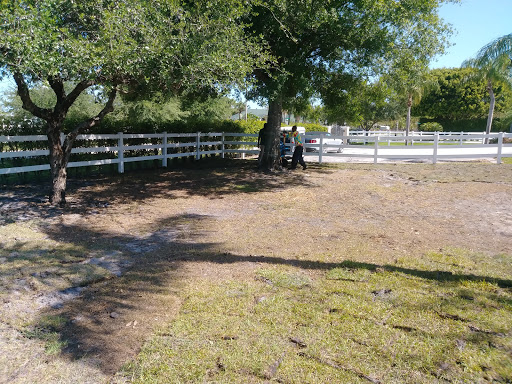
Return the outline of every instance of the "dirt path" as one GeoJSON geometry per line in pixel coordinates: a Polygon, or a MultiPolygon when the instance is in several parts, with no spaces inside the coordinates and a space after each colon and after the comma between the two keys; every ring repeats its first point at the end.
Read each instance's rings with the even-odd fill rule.
{"type": "Polygon", "coordinates": [[[79,383],[122,382],[115,374],[122,365],[135,357],[141,345],[155,330],[169,322],[179,308],[183,287],[198,280],[244,279],[261,264],[288,264],[306,267],[315,274],[315,263],[333,263],[349,260],[385,265],[402,258],[421,257],[426,252],[449,248],[464,248],[495,255],[512,253],[512,166],[479,163],[427,165],[423,164],[311,166],[308,170],[271,175],[255,173],[251,162],[229,161],[212,168],[204,167],[135,173],[108,179],[70,182],[68,207],[61,210],[46,206],[40,186],[9,187],[0,191],[2,231],[0,254],[2,264],[0,286],[0,382],[29,383],[75,382],[79,383]],[[42,333],[53,330],[65,344],[62,354],[50,355],[45,349],[46,339],[34,336],[38,328],[42,333]],[[47,318],[65,319],[61,324],[53,327],[42,325],[47,318]],[[55,265],[47,262],[53,255],[59,256],[55,265]]]}

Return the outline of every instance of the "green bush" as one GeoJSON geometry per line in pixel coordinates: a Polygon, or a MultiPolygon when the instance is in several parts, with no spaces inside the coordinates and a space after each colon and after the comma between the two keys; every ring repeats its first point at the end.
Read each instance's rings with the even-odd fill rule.
{"type": "Polygon", "coordinates": [[[314,131],[315,132],[327,132],[328,130],[329,129],[325,126],[319,124],[313,123],[303,123],[299,125],[306,127],[305,128],[307,133],[308,131],[310,132],[314,131]]]}
{"type": "Polygon", "coordinates": [[[443,127],[440,123],[436,122],[426,122],[428,123],[424,123],[419,126],[420,131],[429,132],[441,132],[443,131],[443,127]]]}
{"type": "MultiPolygon", "coordinates": [[[[486,128],[487,117],[484,118],[452,121],[452,120],[437,119],[436,121],[430,119],[422,118],[419,120],[422,128],[426,122],[436,122],[441,124],[445,132],[484,132],[486,128]]],[[[504,117],[497,117],[493,119],[492,132],[509,132],[512,121],[512,116],[506,116],[504,117]]]]}

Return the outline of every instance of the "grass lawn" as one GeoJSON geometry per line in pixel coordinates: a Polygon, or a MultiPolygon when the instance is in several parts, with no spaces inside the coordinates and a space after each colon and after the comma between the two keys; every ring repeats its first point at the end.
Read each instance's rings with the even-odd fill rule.
{"type": "Polygon", "coordinates": [[[273,383],[507,383],[512,381],[512,225],[512,161],[507,164],[468,163],[430,164],[368,164],[308,165],[308,170],[275,174],[255,173],[254,161],[229,160],[165,170],[133,172],[120,176],[70,181],[67,208],[54,210],[43,202],[42,186],[15,187],[0,192],[2,209],[0,232],[0,299],[3,304],[0,332],[0,376],[13,383],[273,383]]]}
{"type": "Polygon", "coordinates": [[[160,329],[144,347],[136,360],[125,367],[126,374],[136,383],[161,382],[208,382],[237,383],[274,381],[287,383],[366,382],[469,382],[492,381],[505,382],[512,377],[510,325],[512,321],[512,307],[510,258],[503,256],[492,259],[461,250],[430,253],[419,262],[399,260],[393,265],[383,267],[347,261],[313,274],[308,273],[307,268],[279,267],[259,267],[250,279],[206,283],[189,287],[183,295],[183,304],[176,319],[160,329]],[[479,276],[502,276],[505,269],[507,281],[479,276]]]}

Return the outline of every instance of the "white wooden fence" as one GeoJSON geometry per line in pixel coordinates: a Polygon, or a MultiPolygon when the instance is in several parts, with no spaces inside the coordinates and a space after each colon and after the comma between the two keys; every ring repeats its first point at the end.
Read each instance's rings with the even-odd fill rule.
{"type": "MultiPolygon", "coordinates": [[[[305,156],[318,156],[318,163],[328,161],[328,157],[368,158],[376,163],[381,159],[422,159],[434,163],[443,159],[474,158],[496,158],[497,164],[501,163],[503,157],[512,157],[512,144],[504,144],[504,138],[512,138],[512,134],[468,134],[414,133],[409,136],[393,135],[388,132],[373,132],[364,136],[357,133],[346,136],[329,136],[330,139],[341,139],[342,145],[324,144],[323,134],[318,144],[305,144],[306,149],[305,156]],[[405,141],[416,145],[398,146],[392,143],[405,141]],[[481,144],[486,138],[491,139],[492,144],[481,144]]],[[[197,133],[180,134],[172,133],[148,134],[119,134],[78,135],[71,154],[84,154],[97,155],[102,158],[91,160],[69,162],[68,167],[98,166],[112,164],[117,164],[118,172],[123,174],[125,163],[152,160],[160,160],[162,166],[166,168],[168,159],[184,157],[193,157],[198,160],[205,155],[219,155],[223,157],[227,154],[258,155],[257,134],[235,133],[197,133]]],[[[49,170],[48,160],[47,137],[43,134],[29,136],[0,136],[0,175],[49,170]],[[37,164],[33,165],[13,166],[13,159],[29,159],[37,164]],[[28,150],[16,148],[16,143],[33,143],[34,149],[28,150]]]]}
{"type": "Polygon", "coordinates": [[[495,133],[487,135],[483,133],[457,133],[435,132],[414,132],[407,136],[402,132],[397,132],[373,131],[368,132],[352,132],[347,136],[329,136],[330,140],[334,139],[343,142],[342,146],[336,145],[324,145],[322,137],[319,144],[305,144],[306,151],[310,148],[316,152],[306,152],[308,156],[317,156],[320,163],[324,161],[326,156],[341,158],[361,158],[372,159],[375,164],[381,159],[392,160],[419,160],[430,161],[435,164],[440,160],[467,159],[482,159],[495,158],[497,163],[501,164],[503,157],[512,157],[512,144],[506,144],[503,139],[508,138],[512,139],[512,133],[495,133]],[[340,148],[343,153],[329,153],[329,151],[337,152],[340,148]]]}
{"type": "MultiPolygon", "coordinates": [[[[223,158],[225,154],[258,154],[257,143],[254,138],[258,135],[235,133],[187,133],[179,134],[166,132],[158,134],[112,134],[78,135],[76,139],[72,154],[105,154],[102,159],[82,161],[72,161],[68,163],[68,168],[77,167],[117,164],[119,173],[123,173],[125,163],[152,160],[160,160],[163,167],[167,166],[168,159],[186,157],[194,157],[198,159],[205,155],[221,155],[223,158]],[[106,142],[110,144],[98,146],[97,142],[106,142]],[[129,144],[134,141],[142,141],[142,143],[129,144]]],[[[43,135],[33,135],[29,136],[0,136],[0,145],[3,149],[0,153],[0,161],[17,158],[32,159],[49,155],[49,149],[17,150],[8,149],[9,144],[32,142],[41,148],[47,147],[47,137],[43,135]]],[[[48,163],[42,164],[0,168],[0,175],[47,170],[51,169],[48,163]]],[[[64,141],[64,135],[60,140],[64,141]]]]}

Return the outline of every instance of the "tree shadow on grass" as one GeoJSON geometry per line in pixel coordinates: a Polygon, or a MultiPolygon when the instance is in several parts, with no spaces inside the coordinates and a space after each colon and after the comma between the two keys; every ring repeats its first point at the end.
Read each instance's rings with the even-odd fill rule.
{"type": "Polygon", "coordinates": [[[282,265],[287,265],[303,269],[318,270],[330,270],[336,268],[359,269],[364,269],[375,272],[380,270],[390,272],[397,272],[416,277],[439,282],[481,281],[483,281],[497,285],[503,288],[512,288],[512,280],[472,274],[457,274],[450,271],[436,270],[430,271],[400,267],[394,265],[382,264],[365,263],[348,260],[338,263],[303,260],[293,260],[270,256],[250,256],[226,254],[216,255],[203,255],[186,256],[180,257],[179,260],[187,261],[200,261],[211,262],[221,264],[230,264],[246,262],[265,264],[282,265]]]}
{"type": "Polygon", "coordinates": [[[203,215],[180,215],[166,218],[155,224],[155,228],[161,228],[145,236],[112,234],[74,225],[56,227],[46,233],[54,240],[72,242],[79,248],[98,256],[98,250],[105,249],[105,256],[114,249],[123,254],[128,265],[119,277],[111,276],[88,284],[80,297],[69,301],[59,308],[49,308],[41,313],[41,318],[48,316],[59,316],[66,319],[65,325],[56,330],[65,346],[64,355],[73,360],[92,358],[91,363],[96,365],[106,374],[115,374],[122,365],[136,356],[142,344],[161,325],[165,325],[178,313],[180,305],[180,292],[188,281],[187,264],[196,265],[201,262],[221,265],[243,263],[251,263],[257,265],[283,265],[309,270],[330,270],[336,268],[379,270],[402,273],[407,275],[439,282],[485,281],[494,283],[501,287],[512,287],[512,280],[469,274],[456,274],[441,270],[431,271],[400,267],[395,265],[364,263],[347,260],[337,263],[308,260],[295,260],[271,256],[238,255],[219,251],[223,244],[203,243],[198,240],[204,237],[204,230],[209,227],[211,218],[203,215]]]}
{"type": "Polygon", "coordinates": [[[229,195],[284,190],[298,186],[315,187],[308,179],[302,171],[266,173],[257,171],[255,161],[224,159],[208,159],[173,168],[132,171],[124,174],[82,179],[68,179],[67,196],[67,205],[62,208],[50,206],[47,199],[49,183],[44,183],[0,188],[0,225],[24,220],[54,218],[65,213],[84,214],[117,204],[129,202],[143,202],[148,199],[159,197],[170,199],[183,198],[189,196],[201,196],[213,199],[221,199],[229,195]]]}

